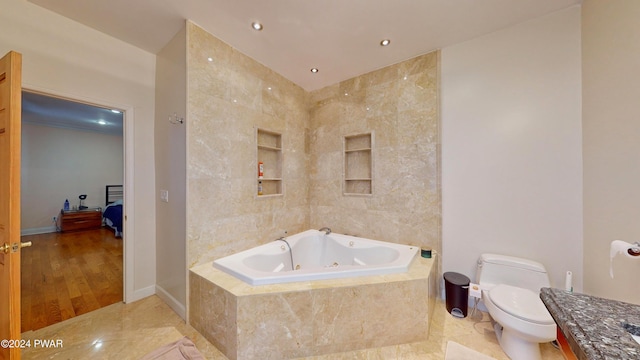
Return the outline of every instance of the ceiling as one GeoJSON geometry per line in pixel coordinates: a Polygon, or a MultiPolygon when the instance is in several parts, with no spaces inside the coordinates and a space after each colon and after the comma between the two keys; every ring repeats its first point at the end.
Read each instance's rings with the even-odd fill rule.
{"type": "Polygon", "coordinates": [[[36,93],[24,91],[22,93],[22,122],[37,125],[96,132],[113,135],[123,136],[123,112],[117,113],[109,109],[36,93]]]}
{"type": "Polygon", "coordinates": [[[184,26],[185,19],[189,19],[215,36],[309,91],[321,88],[425,53],[461,42],[580,3],[580,0],[153,0],[27,0],[33,3],[53,11],[155,54],[184,26]],[[264,27],[262,31],[254,31],[251,26],[252,21],[260,21],[264,27]],[[379,46],[381,39],[391,39],[391,44],[385,47],[379,46]],[[320,69],[316,74],[309,70],[314,67],[320,69]]]}

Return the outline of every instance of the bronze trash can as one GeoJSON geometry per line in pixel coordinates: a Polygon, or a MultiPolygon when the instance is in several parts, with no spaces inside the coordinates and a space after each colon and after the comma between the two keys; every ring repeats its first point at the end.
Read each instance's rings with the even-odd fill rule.
{"type": "Polygon", "coordinates": [[[445,272],[443,275],[445,282],[445,291],[446,309],[453,317],[463,318],[467,316],[468,306],[468,296],[470,280],[468,277],[462,274],[454,272],[445,272]]]}

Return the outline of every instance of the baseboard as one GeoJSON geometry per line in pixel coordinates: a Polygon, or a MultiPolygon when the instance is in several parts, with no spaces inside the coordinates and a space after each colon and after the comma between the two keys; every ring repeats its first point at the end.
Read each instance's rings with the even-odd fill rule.
{"type": "Polygon", "coordinates": [[[170,307],[184,320],[186,320],[186,312],[185,305],[182,304],[177,300],[170,294],[160,286],[156,284],[156,295],[162,299],[170,307]]]}
{"type": "Polygon", "coordinates": [[[26,229],[22,229],[21,232],[21,236],[30,235],[42,234],[47,233],[53,233],[57,231],[56,226],[49,226],[45,227],[33,228],[26,229]]]}
{"type": "Polygon", "coordinates": [[[153,286],[151,286],[133,291],[133,293],[129,295],[131,296],[126,296],[125,302],[128,303],[134,302],[155,294],[155,286],[151,285],[153,286]]]}

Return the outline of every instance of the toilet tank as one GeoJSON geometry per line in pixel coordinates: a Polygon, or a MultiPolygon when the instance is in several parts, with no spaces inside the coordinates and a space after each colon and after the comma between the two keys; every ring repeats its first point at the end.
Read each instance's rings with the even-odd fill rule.
{"type": "Polygon", "coordinates": [[[493,254],[482,254],[479,259],[477,265],[477,278],[476,280],[482,289],[489,289],[494,286],[500,284],[504,284],[528,289],[538,293],[541,287],[550,287],[550,283],[548,275],[545,268],[542,264],[532,260],[503,255],[493,254]]]}

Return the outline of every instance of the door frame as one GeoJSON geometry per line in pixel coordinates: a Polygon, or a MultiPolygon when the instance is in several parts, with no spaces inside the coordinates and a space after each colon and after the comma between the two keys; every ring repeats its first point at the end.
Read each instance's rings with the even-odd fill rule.
{"type": "Polygon", "coordinates": [[[21,249],[22,245],[20,241],[20,203],[21,179],[20,175],[21,157],[20,149],[21,145],[21,88],[23,67],[22,54],[11,50],[1,57],[3,64],[2,72],[5,91],[8,96],[3,109],[6,116],[6,122],[2,124],[3,150],[7,156],[2,158],[8,162],[2,168],[4,172],[2,181],[3,194],[6,189],[6,203],[2,205],[3,210],[1,247],[3,245],[2,254],[2,300],[2,316],[1,333],[3,338],[0,350],[0,359],[20,359],[22,342],[21,341],[21,249]]]}
{"type": "Polygon", "coordinates": [[[35,93],[104,108],[117,109],[123,111],[123,123],[124,185],[123,193],[124,211],[123,232],[122,236],[123,246],[123,297],[122,301],[126,303],[135,301],[134,276],[134,243],[133,239],[134,229],[134,198],[133,194],[134,178],[134,146],[133,142],[134,136],[134,111],[132,105],[119,104],[113,103],[100,99],[95,99],[75,94],[65,93],[32,85],[23,82],[22,90],[35,93]]]}

